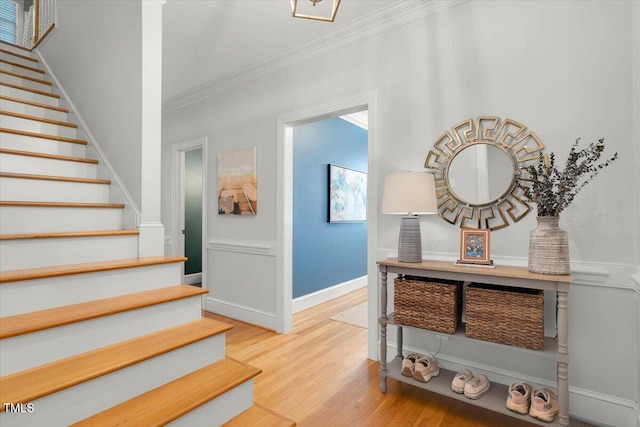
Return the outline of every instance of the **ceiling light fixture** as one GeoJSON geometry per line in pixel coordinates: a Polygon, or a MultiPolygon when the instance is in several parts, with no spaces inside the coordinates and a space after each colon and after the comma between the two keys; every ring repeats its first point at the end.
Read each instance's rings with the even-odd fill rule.
{"type": "Polygon", "coordinates": [[[294,17],[317,20],[329,22],[333,22],[334,20],[341,0],[326,0],[323,4],[321,0],[309,0],[308,2],[305,0],[290,0],[292,15],[294,17]]]}

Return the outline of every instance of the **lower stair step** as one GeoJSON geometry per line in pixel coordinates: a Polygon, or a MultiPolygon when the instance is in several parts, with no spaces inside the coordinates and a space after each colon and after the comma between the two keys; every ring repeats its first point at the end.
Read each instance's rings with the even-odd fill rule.
{"type": "Polygon", "coordinates": [[[158,256],[136,258],[30,269],[7,271],[0,272],[0,318],[30,312],[95,300],[97,296],[107,298],[171,286],[181,282],[181,265],[187,258],[158,256]]]}
{"type": "MultiPolygon", "coordinates": [[[[200,425],[217,426],[233,416],[233,406],[246,406],[247,402],[237,398],[226,401],[216,402],[220,397],[249,381],[263,371],[229,358],[219,361],[171,382],[72,425],[76,427],[93,427],[121,425],[142,426],[159,426],[174,422],[178,425],[200,425]]],[[[251,390],[250,396],[249,406],[252,402],[252,381],[250,382],[251,390]]]]}
{"type": "MultiPolygon", "coordinates": [[[[4,427],[31,425],[69,425],[167,383],[224,358],[224,334],[232,326],[210,319],[203,318],[181,325],[84,353],[0,378],[0,401],[8,403],[32,403],[35,411],[27,414],[6,412],[6,405],[0,406],[0,424],[4,427]]],[[[197,391],[187,388],[173,397],[191,400],[197,391]]],[[[226,376],[218,371],[218,375],[226,376]]]]}
{"type": "Polygon", "coordinates": [[[96,179],[40,175],[16,173],[0,172],[0,193],[3,200],[24,201],[91,203],[107,203],[109,199],[109,189],[110,181],[96,179]]]}
{"type": "Polygon", "coordinates": [[[254,403],[254,405],[229,421],[221,426],[224,427],[244,427],[249,426],[272,427],[293,427],[297,425],[296,422],[289,419],[266,408],[261,405],[254,403]]]}
{"type": "Polygon", "coordinates": [[[0,283],[5,283],[17,281],[31,280],[63,276],[69,275],[90,273],[128,268],[142,267],[152,265],[187,261],[185,257],[170,257],[158,256],[156,257],[146,257],[122,259],[118,260],[67,265],[56,266],[30,269],[7,271],[0,271],[0,283]]]}
{"type": "Polygon", "coordinates": [[[123,229],[123,216],[124,204],[69,203],[48,202],[10,201],[0,201],[0,235],[32,234],[45,233],[59,233],[118,230],[123,229]]]}
{"type": "Polygon", "coordinates": [[[4,128],[0,128],[0,146],[3,148],[35,152],[64,155],[78,157],[86,157],[87,140],[68,140],[36,133],[28,133],[4,128]]]}
{"type": "Polygon", "coordinates": [[[116,230],[112,231],[48,233],[39,233],[7,235],[0,235],[0,271],[45,267],[49,266],[84,263],[122,259],[135,257],[138,253],[138,230],[116,230]]]}
{"type": "Polygon", "coordinates": [[[77,354],[160,330],[187,322],[199,319],[201,315],[201,297],[208,290],[188,285],[176,285],[167,287],[123,295],[10,316],[0,318],[0,344],[2,348],[0,355],[0,375],[6,375],[77,354]]]}
{"type": "Polygon", "coordinates": [[[79,178],[96,178],[97,174],[97,160],[69,156],[52,155],[54,154],[33,152],[0,148],[0,171],[5,172],[21,174],[40,174],[52,176],[61,176],[79,178]]]}

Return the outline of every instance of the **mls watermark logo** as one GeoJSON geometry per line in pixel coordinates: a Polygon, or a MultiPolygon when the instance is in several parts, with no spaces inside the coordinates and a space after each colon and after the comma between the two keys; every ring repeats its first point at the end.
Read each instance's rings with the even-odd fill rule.
{"type": "Polygon", "coordinates": [[[5,413],[33,413],[35,410],[35,405],[32,403],[3,403],[5,413]]]}

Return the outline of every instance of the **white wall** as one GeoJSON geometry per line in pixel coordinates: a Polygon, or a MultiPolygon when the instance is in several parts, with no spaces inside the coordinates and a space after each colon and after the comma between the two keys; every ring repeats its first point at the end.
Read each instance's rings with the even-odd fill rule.
{"type": "MultiPolygon", "coordinates": [[[[590,184],[563,215],[560,225],[569,232],[572,264],[576,281],[570,294],[571,414],[613,425],[631,425],[638,416],[639,343],[638,302],[632,275],[638,271],[638,174],[637,130],[634,126],[634,106],[638,108],[637,84],[639,43],[632,27],[640,24],[634,2],[620,1],[560,2],[525,2],[482,1],[466,3],[336,50],[194,104],[166,113],[163,117],[163,223],[170,218],[169,144],[202,136],[210,137],[209,180],[215,183],[217,152],[231,148],[257,146],[260,213],[254,218],[230,218],[210,215],[208,221],[209,238],[213,241],[208,262],[210,295],[224,304],[217,305],[250,321],[268,321],[276,310],[277,227],[276,144],[276,118],[280,115],[371,91],[378,92],[378,157],[373,159],[379,177],[401,170],[422,170],[425,157],[436,138],[458,121],[482,115],[496,115],[517,120],[536,132],[549,151],[564,159],[572,142],[580,136],[586,143],[605,136],[608,154],[618,151],[620,158],[590,184]],[[604,368],[606,373],[594,375],[594,368],[604,368]]],[[[522,369],[511,362],[522,353],[503,352],[489,347],[482,349],[453,341],[441,349],[443,357],[515,376],[522,369]]],[[[534,214],[519,223],[492,233],[492,255],[498,262],[526,265],[529,231],[536,227],[534,214]]],[[[422,219],[424,256],[457,259],[459,230],[435,216],[422,219]]],[[[396,217],[378,215],[378,251],[381,257],[396,250],[399,223],[396,217]]],[[[554,379],[553,361],[527,355],[528,376],[547,383],[554,379]]],[[[419,349],[425,341],[419,336],[407,336],[404,343],[419,349]]],[[[209,212],[215,212],[215,194],[209,194],[209,212]]],[[[371,191],[381,192],[382,179],[371,191]]]]}
{"type": "Polygon", "coordinates": [[[142,10],[140,1],[115,2],[102,0],[81,2],[72,0],[57,0],[58,11],[55,31],[39,49],[77,108],[137,205],[141,206],[142,82],[142,10]]]}

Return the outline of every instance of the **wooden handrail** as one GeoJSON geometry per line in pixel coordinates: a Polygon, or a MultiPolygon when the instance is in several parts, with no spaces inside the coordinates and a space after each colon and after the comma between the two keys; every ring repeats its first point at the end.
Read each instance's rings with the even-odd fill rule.
{"type": "Polygon", "coordinates": [[[38,43],[39,38],[40,18],[40,0],[35,0],[35,10],[34,31],[34,44],[38,43]]]}

